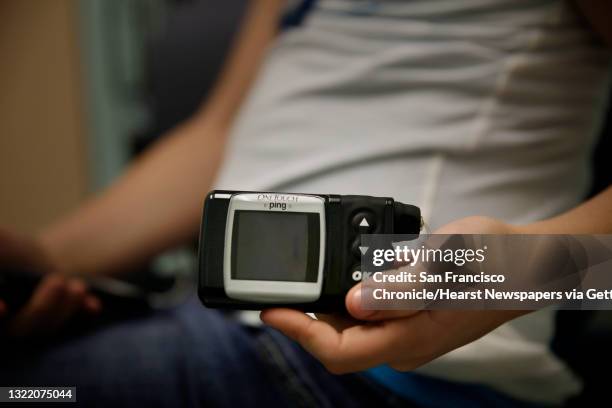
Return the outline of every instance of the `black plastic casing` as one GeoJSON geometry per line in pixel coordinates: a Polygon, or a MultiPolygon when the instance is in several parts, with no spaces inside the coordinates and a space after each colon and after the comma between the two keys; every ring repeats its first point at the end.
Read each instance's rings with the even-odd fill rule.
{"type": "MultiPolygon", "coordinates": [[[[288,307],[309,312],[329,312],[345,310],[345,295],[357,282],[352,279],[353,271],[361,270],[361,261],[359,247],[361,234],[418,234],[421,226],[420,209],[416,206],[395,202],[392,198],[350,195],[303,194],[324,198],[326,230],[325,255],[321,296],[317,301],[306,303],[285,303],[281,304],[245,302],[229,298],[224,291],[223,274],[225,235],[230,196],[242,193],[258,193],[250,191],[213,190],[209,193],[205,201],[199,240],[199,274],[198,295],[204,305],[213,308],[256,310],[274,307],[288,307]],[[365,216],[369,221],[370,227],[358,226],[359,222],[365,216]],[[229,198],[216,198],[220,195],[229,198]]],[[[277,193],[281,194],[297,194],[295,193],[277,193]]]]}

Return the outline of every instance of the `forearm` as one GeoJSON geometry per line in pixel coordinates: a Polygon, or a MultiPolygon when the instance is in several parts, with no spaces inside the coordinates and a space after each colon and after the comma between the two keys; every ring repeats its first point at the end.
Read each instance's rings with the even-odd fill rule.
{"type": "Polygon", "coordinates": [[[559,216],[546,220],[523,226],[518,227],[519,233],[538,234],[608,234],[612,233],[612,187],[608,187],[605,191],[579,206],[559,216]]]}
{"type": "Polygon", "coordinates": [[[199,220],[203,197],[211,184],[220,160],[223,143],[223,129],[208,127],[196,121],[192,121],[178,128],[133,164],[123,177],[106,191],[93,199],[76,211],[45,229],[40,236],[43,245],[66,273],[91,274],[121,270],[140,263],[159,251],[174,246],[195,236],[199,220]]]}
{"type": "Polygon", "coordinates": [[[208,100],[191,120],[174,130],[135,163],[115,184],[72,214],[52,225],[41,233],[40,240],[62,270],[67,273],[94,274],[119,271],[142,262],[158,252],[195,237],[199,223],[201,207],[204,196],[211,186],[220,162],[227,133],[264,57],[269,42],[275,35],[282,1],[259,0],[251,2],[232,50],[216,86],[208,100]]]}

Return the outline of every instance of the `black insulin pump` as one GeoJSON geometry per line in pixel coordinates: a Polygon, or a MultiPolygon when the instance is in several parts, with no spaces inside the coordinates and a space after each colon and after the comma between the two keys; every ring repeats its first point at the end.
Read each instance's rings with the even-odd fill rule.
{"type": "Polygon", "coordinates": [[[215,190],[209,193],[205,201],[200,235],[199,256],[199,297],[205,306],[232,309],[261,309],[281,306],[315,312],[344,310],[344,298],[349,289],[357,283],[361,264],[362,247],[360,241],[360,234],[418,234],[422,225],[419,207],[398,202],[391,198],[350,195],[329,195],[215,190]]]}

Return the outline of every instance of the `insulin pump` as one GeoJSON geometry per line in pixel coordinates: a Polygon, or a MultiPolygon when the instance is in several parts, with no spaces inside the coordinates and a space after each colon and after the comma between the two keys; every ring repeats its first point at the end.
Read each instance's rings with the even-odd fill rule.
{"type": "Polygon", "coordinates": [[[353,195],[330,195],[216,190],[208,193],[204,206],[199,245],[199,275],[198,294],[203,304],[208,307],[234,309],[260,309],[280,306],[315,312],[344,310],[344,298],[349,289],[358,282],[354,278],[361,267],[361,234],[419,234],[422,223],[420,208],[398,202],[391,198],[353,195]]]}

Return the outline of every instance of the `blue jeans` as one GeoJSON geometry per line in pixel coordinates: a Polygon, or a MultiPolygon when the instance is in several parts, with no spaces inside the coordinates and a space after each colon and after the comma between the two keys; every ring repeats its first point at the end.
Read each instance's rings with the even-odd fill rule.
{"type": "Polygon", "coordinates": [[[216,311],[203,308],[195,299],[180,307],[168,311],[103,327],[91,333],[70,338],[45,347],[23,347],[4,349],[0,371],[0,385],[29,386],[77,386],[77,403],[84,406],[211,407],[290,406],[316,407],[355,406],[406,406],[406,402],[360,374],[336,376],[326,371],[324,367],[296,344],[271,328],[253,328],[244,326],[216,311]]]}
{"type": "Polygon", "coordinates": [[[363,374],[333,375],[298,345],[270,327],[247,327],[217,311],[204,308],[195,298],[180,307],[102,326],[93,331],[44,345],[13,345],[0,347],[0,386],[77,386],[77,405],[108,407],[136,406],[159,407],[248,407],[255,406],[278,407],[353,407],[368,406],[387,407],[442,406],[467,407],[498,406],[508,407],[527,406],[482,386],[462,384],[406,373],[394,387],[384,387],[373,379],[385,369],[363,374]]]}

